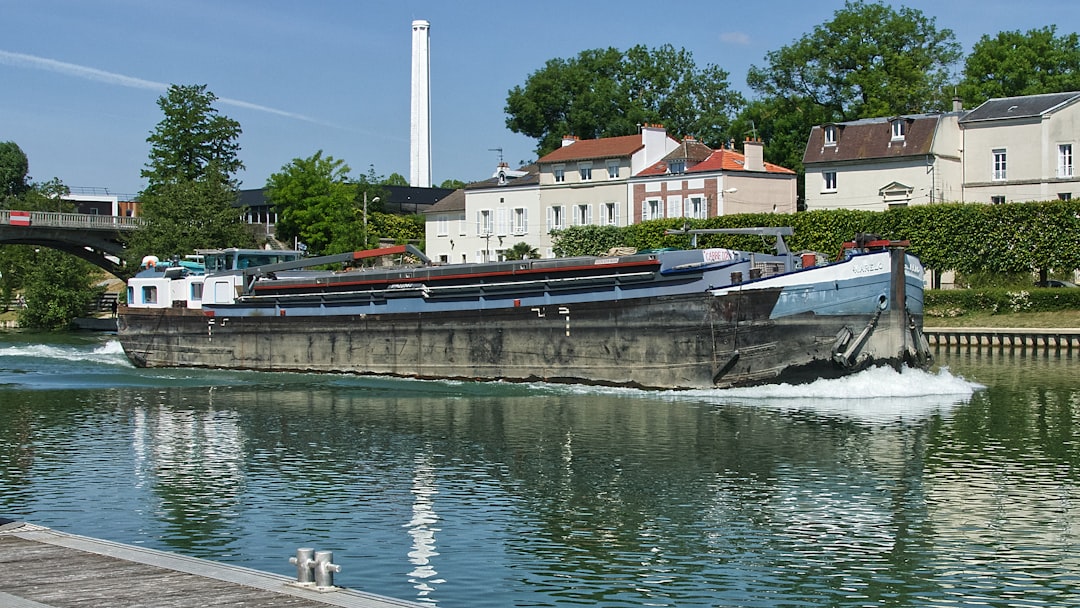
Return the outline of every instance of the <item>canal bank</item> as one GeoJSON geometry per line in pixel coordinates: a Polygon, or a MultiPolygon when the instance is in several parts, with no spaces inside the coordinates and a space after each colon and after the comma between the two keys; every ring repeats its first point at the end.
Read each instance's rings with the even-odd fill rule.
{"type": "Polygon", "coordinates": [[[1080,328],[1021,328],[999,327],[925,327],[924,334],[932,347],[961,349],[968,348],[978,349],[982,348],[1043,351],[1069,354],[1080,353],[1080,328]]]}

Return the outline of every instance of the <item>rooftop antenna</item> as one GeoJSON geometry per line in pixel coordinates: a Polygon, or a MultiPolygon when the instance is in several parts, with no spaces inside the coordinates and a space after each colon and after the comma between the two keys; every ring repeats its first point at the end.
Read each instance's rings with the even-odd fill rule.
{"type": "Polygon", "coordinates": [[[487,149],[490,151],[494,151],[498,152],[498,160],[500,165],[504,164],[503,163],[503,149],[502,147],[499,147],[495,148],[487,149]]]}
{"type": "Polygon", "coordinates": [[[757,139],[757,135],[756,126],[753,120],[751,120],[751,129],[752,135],[755,140],[757,139]]]}

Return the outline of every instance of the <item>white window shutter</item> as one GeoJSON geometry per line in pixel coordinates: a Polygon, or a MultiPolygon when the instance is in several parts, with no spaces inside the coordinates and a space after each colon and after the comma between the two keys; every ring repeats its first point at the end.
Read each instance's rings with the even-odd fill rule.
{"type": "Polygon", "coordinates": [[[501,236],[507,235],[507,210],[504,208],[500,208],[496,210],[497,218],[496,233],[501,236]]]}
{"type": "Polygon", "coordinates": [[[478,236],[483,234],[482,230],[483,228],[483,215],[481,211],[476,211],[476,235],[478,236]]]}
{"type": "Polygon", "coordinates": [[[593,205],[589,204],[591,205],[586,205],[586,212],[585,223],[589,225],[593,225],[593,205]]]}
{"type": "Polygon", "coordinates": [[[522,212],[522,230],[523,234],[528,234],[529,229],[528,226],[528,209],[523,207],[522,212]]]}
{"type": "Polygon", "coordinates": [[[554,230],[554,212],[553,208],[549,206],[547,209],[547,227],[548,231],[554,230]]]}
{"type": "Polygon", "coordinates": [[[620,220],[620,210],[621,204],[618,202],[613,203],[614,207],[614,225],[619,226],[621,225],[620,220]]]}

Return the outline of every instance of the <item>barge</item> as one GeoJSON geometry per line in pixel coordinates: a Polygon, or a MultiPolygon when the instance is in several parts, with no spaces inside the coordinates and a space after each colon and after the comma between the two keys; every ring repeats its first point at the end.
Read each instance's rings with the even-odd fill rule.
{"type": "Polygon", "coordinates": [[[864,237],[847,244],[840,259],[789,251],[783,237],[791,234],[790,227],[687,231],[691,233],[757,234],[775,238],[775,254],[716,248],[643,252],[621,255],[435,265],[411,245],[304,259],[294,252],[231,249],[203,252],[196,264],[147,260],[142,270],[128,282],[127,303],[118,310],[118,337],[128,358],[139,367],[192,367],[273,371],[351,373],[430,379],[575,383],[659,389],[719,388],[783,382],[796,383],[848,374],[873,365],[926,366],[931,354],[922,332],[923,266],[900,242],[864,237]],[[399,264],[370,263],[397,256],[399,264]]]}

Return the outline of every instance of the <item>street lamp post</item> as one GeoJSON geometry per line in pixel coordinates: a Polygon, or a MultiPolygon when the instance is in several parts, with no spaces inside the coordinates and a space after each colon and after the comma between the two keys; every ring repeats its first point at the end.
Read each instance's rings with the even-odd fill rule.
{"type": "MultiPolygon", "coordinates": [[[[366,189],[363,194],[363,229],[364,247],[368,248],[368,231],[367,227],[368,223],[368,195],[366,189]]],[[[380,201],[380,197],[375,197],[371,200],[374,204],[380,201]]]]}

